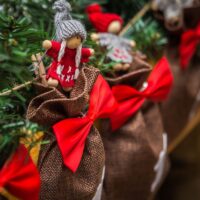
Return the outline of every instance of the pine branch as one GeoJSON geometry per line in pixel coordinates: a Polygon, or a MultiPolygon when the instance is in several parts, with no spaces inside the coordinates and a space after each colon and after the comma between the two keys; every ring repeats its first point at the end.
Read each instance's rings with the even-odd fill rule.
{"type": "Polygon", "coordinates": [[[11,94],[13,91],[17,91],[22,89],[32,84],[34,82],[32,81],[28,81],[20,85],[16,86],[11,89],[4,92],[1,92],[0,94],[0,98],[2,96],[6,96],[11,94]]]}

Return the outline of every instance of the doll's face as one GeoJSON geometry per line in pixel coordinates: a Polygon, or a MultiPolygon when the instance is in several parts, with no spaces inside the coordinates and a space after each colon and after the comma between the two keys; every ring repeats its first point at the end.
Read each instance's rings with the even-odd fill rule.
{"type": "Polygon", "coordinates": [[[108,32],[110,33],[114,33],[115,34],[119,33],[122,27],[121,28],[121,23],[118,21],[114,21],[111,23],[110,24],[108,27],[108,32]]]}
{"type": "Polygon", "coordinates": [[[70,49],[77,49],[80,45],[82,42],[82,41],[81,37],[77,35],[78,36],[74,36],[66,40],[67,43],[67,47],[70,49]]]}

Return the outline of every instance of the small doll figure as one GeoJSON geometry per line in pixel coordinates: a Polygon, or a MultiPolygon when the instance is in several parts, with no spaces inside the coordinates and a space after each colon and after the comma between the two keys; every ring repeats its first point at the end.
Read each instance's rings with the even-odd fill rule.
{"type": "Polygon", "coordinates": [[[94,33],[90,35],[92,40],[97,42],[100,46],[105,47],[108,51],[107,58],[117,63],[114,67],[114,70],[119,71],[123,70],[125,71],[129,69],[131,62],[132,64],[133,57],[130,52],[135,45],[135,42],[131,40],[122,37],[118,35],[122,28],[123,22],[122,18],[119,16],[115,14],[109,13],[104,13],[103,14],[102,9],[99,5],[95,3],[87,7],[86,11],[90,20],[92,24],[95,28],[98,33],[94,33]]]}
{"type": "Polygon", "coordinates": [[[43,42],[43,46],[47,51],[47,55],[54,59],[49,69],[47,74],[48,84],[50,86],[57,87],[59,83],[65,91],[70,91],[74,85],[75,81],[79,74],[79,70],[80,64],[88,62],[89,58],[94,52],[92,49],[82,48],[82,43],[86,38],[87,34],[85,29],[83,25],[78,20],[73,20],[70,14],[71,8],[70,4],[64,0],[57,0],[54,5],[53,8],[56,13],[55,15],[55,19],[56,37],[57,41],[52,41],[46,40],[43,42]]]}

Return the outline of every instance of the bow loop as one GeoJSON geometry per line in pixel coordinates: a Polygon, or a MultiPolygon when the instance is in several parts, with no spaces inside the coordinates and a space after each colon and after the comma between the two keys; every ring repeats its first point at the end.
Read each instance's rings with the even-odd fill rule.
{"type": "Polygon", "coordinates": [[[142,105],[146,99],[148,99],[154,101],[161,101],[166,99],[171,89],[173,81],[173,77],[167,60],[164,56],[158,63],[154,68],[147,81],[147,87],[143,90],[139,91],[129,86],[123,85],[114,86],[112,89],[114,95],[119,104],[119,108],[115,111],[111,117],[112,131],[116,130],[122,126],[137,110],[139,110],[142,105]]]}
{"type": "Polygon", "coordinates": [[[172,86],[173,80],[173,76],[171,72],[169,64],[166,58],[164,56],[157,64],[150,75],[147,82],[148,84],[147,88],[142,92],[144,97],[145,97],[148,99],[155,101],[161,101],[166,99],[169,93],[172,86]]]}
{"type": "Polygon", "coordinates": [[[182,69],[186,69],[188,67],[189,63],[193,56],[196,50],[197,45],[200,43],[200,22],[196,28],[197,29],[192,30],[188,30],[183,33],[181,39],[181,41],[179,49],[180,59],[180,65],[182,69]]]}
{"type": "Polygon", "coordinates": [[[71,118],[63,120],[57,123],[53,127],[53,129],[57,139],[58,145],[60,149],[63,159],[64,163],[72,172],[76,172],[80,163],[83,153],[86,139],[89,133],[94,121],[99,118],[104,118],[108,117],[113,111],[116,107],[117,104],[108,85],[105,81],[101,75],[99,75],[94,85],[90,95],[89,108],[88,112],[84,117],[80,118],[71,118]]]}
{"type": "Polygon", "coordinates": [[[0,188],[4,187],[6,189],[13,195],[21,199],[25,200],[29,200],[30,198],[34,200],[38,200],[39,198],[40,181],[39,172],[38,172],[36,167],[30,157],[29,157],[27,149],[22,145],[21,144],[12,157],[11,160],[8,161],[0,171],[0,188]]]}

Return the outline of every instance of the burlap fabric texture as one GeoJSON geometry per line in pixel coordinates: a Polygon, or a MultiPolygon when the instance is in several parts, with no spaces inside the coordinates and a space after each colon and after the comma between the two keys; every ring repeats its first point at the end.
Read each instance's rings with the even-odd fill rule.
{"type": "MultiPolygon", "coordinates": [[[[154,171],[154,167],[158,160],[160,152],[162,151],[163,145],[163,137],[162,139],[163,128],[158,106],[154,104],[148,104],[132,116],[121,128],[114,132],[111,131],[111,126],[109,120],[103,120],[101,123],[101,132],[105,149],[106,157],[106,168],[103,189],[102,200],[146,200],[152,196],[151,187],[156,175],[154,171]]],[[[136,57],[128,73],[118,78],[106,78],[110,85],[125,84],[138,88],[140,88],[142,84],[147,77],[150,71],[150,66],[140,58],[136,57]]]]}
{"type": "Polygon", "coordinates": [[[105,160],[104,150],[102,141],[98,131],[94,126],[91,129],[86,141],[86,143],[82,159],[79,168],[74,174],[65,166],[64,166],[60,151],[58,147],[56,139],[51,129],[52,125],[61,120],[72,117],[79,117],[86,111],[90,92],[100,72],[96,69],[91,67],[83,67],[73,89],[70,94],[70,97],[68,98],[56,88],[50,88],[44,87],[40,84],[35,84],[36,88],[39,93],[30,103],[28,108],[27,117],[30,120],[49,127],[49,131],[43,139],[51,141],[46,145],[42,145],[39,156],[38,165],[41,177],[41,186],[40,199],[43,200],[88,200],[92,199],[100,182],[101,177],[105,160]]]}

